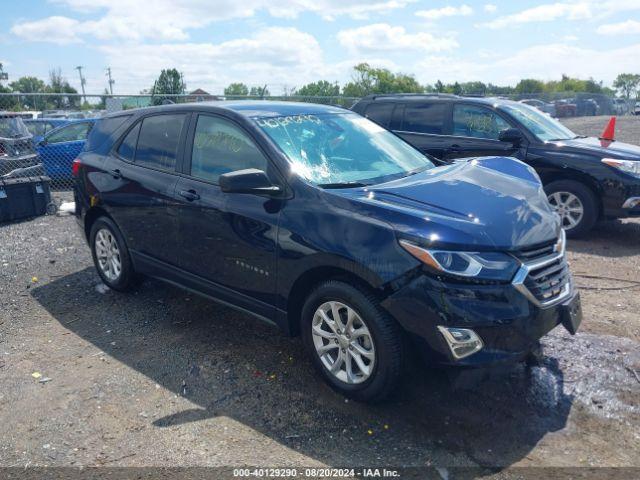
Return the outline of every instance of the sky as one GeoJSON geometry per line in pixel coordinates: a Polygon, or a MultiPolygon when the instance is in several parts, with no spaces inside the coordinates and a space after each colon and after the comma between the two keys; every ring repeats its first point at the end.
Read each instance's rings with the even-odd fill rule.
{"type": "Polygon", "coordinates": [[[620,72],[640,73],[640,0],[491,1],[345,0],[0,0],[0,61],[12,80],[29,75],[47,79],[49,70],[58,67],[73,86],[80,89],[77,66],[83,66],[87,93],[102,93],[107,86],[106,67],[111,67],[115,94],[133,94],[150,87],[162,68],[177,67],[184,75],[188,90],[199,88],[218,94],[231,82],[242,82],[250,86],[267,85],[273,95],[318,79],[345,83],[351,78],[353,66],[361,62],[413,75],[422,83],[482,80],[501,85],[515,85],[520,78],[559,79],[563,73],[585,79],[591,77],[610,85],[620,72]]]}

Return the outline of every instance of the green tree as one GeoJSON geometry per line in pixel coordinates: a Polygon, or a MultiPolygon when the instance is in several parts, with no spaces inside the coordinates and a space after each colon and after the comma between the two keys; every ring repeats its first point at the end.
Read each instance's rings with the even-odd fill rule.
{"type": "Polygon", "coordinates": [[[523,79],[518,82],[515,88],[515,93],[525,94],[538,93],[543,93],[545,90],[545,85],[542,81],[534,79],[523,79]]]}
{"type": "Polygon", "coordinates": [[[249,94],[249,88],[243,83],[232,83],[224,89],[224,94],[231,96],[245,96],[249,94]]]}
{"type": "Polygon", "coordinates": [[[460,86],[464,94],[483,95],[487,93],[487,85],[480,81],[473,81],[469,82],[463,82],[460,86]]]}
{"type": "Polygon", "coordinates": [[[59,95],[47,97],[47,107],[50,107],[58,109],[71,108],[79,108],[80,104],[80,98],[77,94],[77,90],[70,85],[66,79],[62,75],[60,68],[50,70],[49,75],[49,82],[45,89],[45,93],[70,94],[69,96],[59,95]]]}
{"type": "Polygon", "coordinates": [[[446,87],[445,86],[441,80],[437,80],[437,81],[434,86],[435,92],[440,93],[446,92],[445,91],[446,87]]]}
{"type": "MultiPolygon", "coordinates": [[[[28,93],[44,93],[46,90],[46,85],[44,81],[35,77],[26,76],[28,77],[22,77],[15,81],[10,83],[9,86],[13,92],[28,93]]],[[[43,104],[44,100],[35,96],[24,96],[21,103],[25,109],[36,109],[43,104]]]]}
{"type": "Polygon", "coordinates": [[[613,87],[618,91],[620,95],[627,99],[631,98],[633,94],[637,97],[639,93],[640,81],[640,74],[623,73],[619,74],[613,83],[613,87]]]}
{"type": "Polygon", "coordinates": [[[343,88],[343,95],[348,96],[359,97],[374,93],[421,93],[425,90],[415,79],[412,75],[400,73],[396,74],[387,69],[381,68],[375,68],[366,63],[362,63],[355,66],[351,82],[347,83],[343,88]]]}
{"type": "Polygon", "coordinates": [[[266,85],[263,87],[251,87],[249,94],[251,96],[265,97],[270,96],[270,92],[266,86],[266,85]]]}
{"type": "Polygon", "coordinates": [[[336,96],[340,95],[340,87],[338,83],[331,83],[325,80],[321,80],[319,81],[310,83],[303,86],[300,89],[296,90],[295,95],[300,96],[310,96],[327,97],[336,96]]]}
{"type": "Polygon", "coordinates": [[[175,68],[163,69],[154,84],[151,90],[152,102],[155,105],[163,104],[167,100],[176,101],[175,96],[184,94],[186,90],[186,86],[183,80],[182,74],[175,68]]]}

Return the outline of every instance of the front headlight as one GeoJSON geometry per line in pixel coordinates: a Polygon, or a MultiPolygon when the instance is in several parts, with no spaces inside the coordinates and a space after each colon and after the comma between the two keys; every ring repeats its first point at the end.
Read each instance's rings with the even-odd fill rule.
{"type": "Polygon", "coordinates": [[[640,177],[640,161],[634,160],[625,160],[610,158],[604,158],[600,161],[605,164],[630,174],[640,177]]]}
{"type": "Polygon", "coordinates": [[[454,276],[480,280],[497,281],[510,281],[518,270],[519,264],[514,258],[507,254],[499,252],[466,252],[426,249],[406,240],[400,240],[400,245],[412,255],[433,270],[454,276]]]}

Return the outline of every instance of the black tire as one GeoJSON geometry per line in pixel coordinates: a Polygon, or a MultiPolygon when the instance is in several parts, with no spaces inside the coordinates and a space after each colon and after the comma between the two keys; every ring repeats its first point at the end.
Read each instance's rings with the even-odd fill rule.
{"type": "Polygon", "coordinates": [[[565,229],[567,237],[572,238],[580,237],[590,231],[596,223],[599,217],[598,201],[592,190],[584,184],[573,180],[559,180],[547,184],[544,189],[548,197],[556,193],[566,192],[575,195],[581,203],[583,208],[583,216],[574,227],[565,229]]]}
{"type": "Polygon", "coordinates": [[[335,280],[331,280],[323,283],[313,290],[306,300],[302,310],[301,321],[301,331],[304,344],[313,364],[329,385],[335,390],[345,396],[362,402],[378,402],[386,398],[395,391],[401,378],[405,352],[402,329],[380,306],[375,296],[365,288],[335,280]],[[314,344],[312,330],[313,319],[318,307],[329,301],[337,301],[352,308],[360,317],[370,332],[375,352],[375,360],[372,371],[368,378],[361,383],[347,383],[334,376],[322,362],[314,344]]]}
{"type": "Polygon", "coordinates": [[[114,290],[123,292],[132,291],[138,286],[140,277],[135,273],[129,252],[123,237],[117,225],[109,218],[104,216],[97,219],[92,225],[89,240],[90,246],[95,267],[102,281],[109,287],[114,290]],[[105,229],[109,231],[115,240],[119,251],[119,258],[121,266],[120,274],[115,278],[109,278],[105,273],[99,263],[96,248],[96,238],[99,232],[105,229]]]}

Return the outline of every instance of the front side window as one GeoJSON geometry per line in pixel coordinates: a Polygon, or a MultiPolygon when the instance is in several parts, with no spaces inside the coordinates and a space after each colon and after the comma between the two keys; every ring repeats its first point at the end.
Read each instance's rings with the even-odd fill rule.
{"type": "Polygon", "coordinates": [[[538,110],[527,105],[513,102],[502,105],[499,108],[512,116],[540,140],[542,141],[557,140],[563,140],[575,138],[576,134],[555,119],[549,116],[544,114],[538,110]]]}
{"type": "Polygon", "coordinates": [[[175,168],[180,138],[186,119],[186,114],[163,114],[144,118],[141,125],[138,138],[134,162],[140,165],[174,172],[175,168]]]}
{"type": "Polygon", "coordinates": [[[486,108],[469,105],[455,105],[453,112],[453,135],[498,140],[499,133],[504,130],[511,127],[507,122],[494,112],[486,108]]]}
{"type": "Polygon", "coordinates": [[[305,179],[321,186],[361,183],[372,184],[397,178],[434,167],[433,163],[421,153],[393,134],[367,119],[356,114],[341,114],[298,115],[255,119],[256,123],[277,145],[290,161],[293,172],[305,179]]]}
{"type": "Polygon", "coordinates": [[[7,138],[17,138],[29,135],[29,132],[24,123],[19,117],[4,117],[0,116],[0,137],[7,138]]]}
{"type": "Polygon", "coordinates": [[[215,183],[217,183],[220,175],[233,171],[253,168],[265,171],[267,167],[267,160],[249,136],[238,127],[229,121],[218,117],[200,115],[197,120],[191,159],[191,175],[197,178],[215,183]]]}
{"type": "Polygon", "coordinates": [[[53,144],[57,143],[86,140],[91,126],[91,124],[86,122],[71,124],[53,132],[47,138],[47,143],[53,144]]]}
{"type": "Polygon", "coordinates": [[[408,103],[405,108],[404,120],[402,129],[409,132],[413,132],[431,134],[444,134],[445,117],[448,106],[444,103],[433,103],[429,104],[421,103],[408,103]]]}

